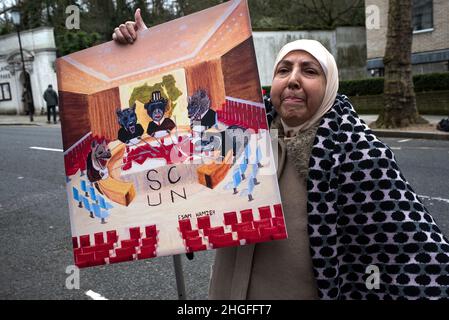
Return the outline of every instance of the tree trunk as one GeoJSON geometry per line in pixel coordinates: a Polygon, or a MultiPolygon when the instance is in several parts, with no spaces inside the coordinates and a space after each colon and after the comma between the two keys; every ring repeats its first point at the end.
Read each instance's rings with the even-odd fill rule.
{"type": "Polygon", "coordinates": [[[416,99],[414,90],[411,66],[411,59],[412,39],[413,35],[412,28],[412,0],[389,0],[387,39],[385,54],[383,59],[385,70],[384,97],[384,108],[381,112],[376,122],[376,127],[381,128],[390,128],[405,127],[414,124],[426,123],[426,120],[419,116],[416,105],[416,99]]]}

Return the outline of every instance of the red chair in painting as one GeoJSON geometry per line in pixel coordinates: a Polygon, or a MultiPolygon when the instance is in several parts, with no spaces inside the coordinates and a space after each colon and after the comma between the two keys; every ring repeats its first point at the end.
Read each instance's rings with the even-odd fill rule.
{"type": "Polygon", "coordinates": [[[97,251],[108,251],[113,249],[113,244],[111,243],[105,243],[98,245],[94,246],[96,252],[97,251]]]}
{"type": "Polygon", "coordinates": [[[258,229],[267,227],[271,227],[272,226],[271,221],[271,219],[264,219],[256,221],[253,222],[254,228],[258,229]]]}
{"type": "Polygon", "coordinates": [[[184,231],[188,231],[192,230],[191,223],[189,219],[184,219],[186,220],[179,220],[178,222],[179,226],[179,230],[182,234],[184,231]]]}
{"type": "Polygon", "coordinates": [[[188,247],[202,245],[202,238],[200,237],[197,237],[193,238],[189,238],[185,240],[187,248],[188,247]]]}
{"type": "Polygon", "coordinates": [[[154,246],[148,245],[150,246],[142,246],[140,249],[140,251],[137,256],[139,260],[141,259],[145,259],[152,258],[156,256],[156,251],[154,246]]]}
{"type": "Polygon", "coordinates": [[[95,253],[93,252],[89,253],[81,253],[76,255],[75,260],[75,264],[80,268],[89,266],[94,262],[95,258],[95,253]]]}
{"type": "Polygon", "coordinates": [[[212,248],[216,249],[217,248],[221,248],[233,246],[237,246],[240,245],[240,241],[238,240],[233,240],[231,237],[231,240],[216,240],[216,241],[212,243],[211,242],[212,248]]]}
{"type": "Polygon", "coordinates": [[[211,227],[210,220],[210,216],[205,216],[197,219],[198,229],[207,229],[211,227]]]}
{"type": "Polygon", "coordinates": [[[98,232],[100,233],[95,233],[94,235],[95,245],[105,244],[104,243],[104,237],[103,232],[98,232]]]}
{"type": "Polygon", "coordinates": [[[116,263],[129,261],[133,261],[134,259],[133,255],[128,256],[125,255],[123,256],[110,257],[109,259],[109,263],[111,264],[116,263]]]}
{"type": "Polygon", "coordinates": [[[287,238],[287,234],[286,232],[282,232],[280,233],[276,233],[271,236],[273,240],[280,240],[285,239],[287,238]]]}
{"type": "Polygon", "coordinates": [[[277,230],[272,236],[273,239],[275,239],[275,235],[277,239],[283,239],[287,238],[287,229],[286,229],[284,224],[280,224],[276,226],[277,230]]]}
{"type": "Polygon", "coordinates": [[[192,252],[206,250],[207,248],[207,246],[203,244],[199,245],[196,245],[188,246],[187,250],[188,252],[192,252]]]}
{"type": "Polygon", "coordinates": [[[222,226],[218,227],[216,227],[204,229],[204,234],[205,236],[209,236],[213,234],[224,234],[224,227],[222,226]]]}
{"type": "Polygon", "coordinates": [[[272,238],[275,240],[283,239],[287,238],[287,232],[286,228],[284,224],[279,224],[275,226],[277,228],[276,233],[275,231],[272,235],[272,238]]]}
{"type": "Polygon", "coordinates": [[[130,237],[132,239],[140,239],[141,237],[140,227],[134,227],[129,229],[130,237]]]}
{"type": "Polygon", "coordinates": [[[227,233],[223,234],[213,234],[209,235],[208,241],[213,244],[218,243],[228,242],[233,240],[233,236],[232,233],[227,233]]]}
{"type": "Polygon", "coordinates": [[[116,256],[120,257],[129,256],[133,256],[136,252],[136,248],[134,247],[127,247],[123,248],[117,248],[115,251],[116,256]]]}
{"type": "Polygon", "coordinates": [[[267,237],[269,238],[274,234],[278,233],[278,228],[276,227],[264,227],[260,228],[260,233],[262,237],[267,237]]]}
{"type": "Polygon", "coordinates": [[[242,230],[238,232],[238,235],[239,239],[244,239],[246,242],[246,244],[258,243],[259,242],[267,241],[271,239],[270,236],[261,236],[258,229],[253,229],[251,230],[242,230]]]}
{"type": "Polygon", "coordinates": [[[153,237],[157,237],[157,230],[156,225],[149,225],[151,226],[146,226],[145,229],[145,233],[147,238],[153,237]]]}
{"type": "Polygon", "coordinates": [[[274,226],[285,226],[285,223],[283,217],[274,217],[276,218],[272,218],[273,227],[274,226]]]}
{"type": "Polygon", "coordinates": [[[252,214],[252,209],[248,209],[240,211],[241,217],[241,221],[244,222],[250,222],[254,220],[253,213],[252,214]]]}
{"type": "Polygon", "coordinates": [[[126,240],[122,240],[121,243],[121,248],[137,247],[141,244],[139,244],[139,239],[130,239],[126,240]]]}
{"type": "Polygon", "coordinates": [[[107,242],[110,243],[114,243],[118,242],[118,238],[117,233],[115,230],[110,230],[112,231],[107,231],[107,242]]]}
{"type": "Polygon", "coordinates": [[[95,260],[99,260],[103,259],[104,260],[105,258],[109,258],[110,254],[109,251],[96,251],[95,254],[95,260]]]}
{"type": "Polygon", "coordinates": [[[199,231],[197,230],[189,230],[191,231],[186,231],[183,233],[183,237],[184,239],[191,238],[199,237],[200,235],[199,236],[199,231]]]}
{"type": "Polygon", "coordinates": [[[90,236],[88,235],[84,235],[80,236],[80,246],[82,247],[86,247],[90,246],[90,236]]]}
{"type": "Polygon", "coordinates": [[[238,223],[233,225],[232,228],[233,231],[237,232],[243,230],[253,229],[253,225],[252,222],[241,222],[243,223],[238,223]]]}
{"type": "Polygon", "coordinates": [[[77,237],[72,237],[72,245],[74,249],[79,248],[78,241],[77,237]]]}
{"type": "Polygon", "coordinates": [[[283,213],[281,204],[277,204],[275,205],[274,206],[275,216],[278,217],[283,217],[283,213]]]}
{"type": "Polygon", "coordinates": [[[269,206],[265,206],[263,207],[259,207],[258,210],[260,215],[260,219],[268,219],[272,218],[271,211],[269,206]]]}
{"type": "Polygon", "coordinates": [[[237,215],[236,212],[226,212],[228,213],[224,213],[224,224],[227,225],[231,225],[231,226],[238,223],[237,215]]]}
{"type": "Polygon", "coordinates": [[[76,260],[76,256],[81,253],[83,253],[82,250],[82,248],[75,248],[73,251],[74,257],[76,260]]]}
{"type": "Polygon", "coordinates": [[[245,230],[240,230],[237,232],[239,240],[240,239],[255,239],[260,237],[259,230],[257,229],[243,229],[245,230]]]}
{"type": "Polygon", "coordinates": [[[88,247],[83,247],[81,248],[81,252],[84,254],[95,252],[96,250],[95,246],[86,246],[88,247]]]}
{"type": "Polygon", "coordinates": [[[157,244],[157,239],[154,237],[149,237],[147,238],[143,238],[142,241],[142,246],[152,246],[150,245],[156,246],[157,244]]]}

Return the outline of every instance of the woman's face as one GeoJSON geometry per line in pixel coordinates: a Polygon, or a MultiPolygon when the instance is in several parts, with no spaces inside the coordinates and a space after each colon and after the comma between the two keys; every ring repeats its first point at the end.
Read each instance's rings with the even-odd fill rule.
{"type": "Polygon", "coordinates": [[[311,55],[304,51],[292,51],[283,58],[278,64],[276,68],[272,84],[271,93],[271,100],[276,110],[287,125],[292,127],[297,126],[307,121],[313,116],[320,106],[324,98],[326,86],[326,78],[319,62],[311,55]]]}

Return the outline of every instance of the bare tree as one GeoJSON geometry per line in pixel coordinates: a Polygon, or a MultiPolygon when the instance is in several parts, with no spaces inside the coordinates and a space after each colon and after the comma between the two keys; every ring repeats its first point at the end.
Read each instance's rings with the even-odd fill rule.
{"type": "Polygon", "coordinates": [[[360,13],[363,13],[364,5],[364,0],[342,0],[338,1],[324,0],[299,0],[299,7],[305,9],[308,17],[316,24],[318,24],[325,28],[329,28],[332,29],[339,25],[353,25],[355,20],[363,18],[360,13]]]}
{"type": "Polygon", "coordinates": [[[376,122],[376,126],[380,128],[390,128],[405,127],[414,124],[427,122],[419,116],[416,105],[416,100],[413,83],[411,64],[411,56],[413,32],[412,23],[412,0],[389,0],[387,39],[385,54],[383,59],[385,70],[384,97],[384,108],[380,114],[376,122]]]}

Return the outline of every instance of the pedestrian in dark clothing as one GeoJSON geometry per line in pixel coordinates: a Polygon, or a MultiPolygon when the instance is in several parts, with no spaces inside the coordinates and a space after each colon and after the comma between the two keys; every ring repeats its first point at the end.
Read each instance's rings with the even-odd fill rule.
{"type": "Polygon", "coordinates": [[[33,122],[34,120],[34,114],[35,110],[33,101],[32,97],[31,92],[24,88],[23,91],[22,97],[22,101],[24,104],[25,109],[27,113],[30,117],[30,121],[33,122]]]}
{"type": "Polygon", "coordinates": [[[50,123],[51,112],[53,115],[53,121],[55,125],[56,123],[56,106],[58,106],[58,96],[55,90],[54,91],[51,84],[50,84],[44,93],[43,97],[46,102],[47,106],[47,123],[50,123]]]}

